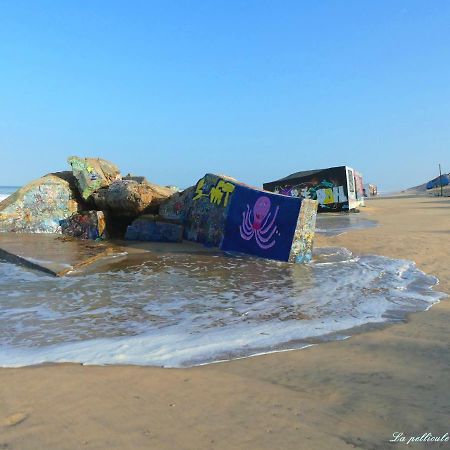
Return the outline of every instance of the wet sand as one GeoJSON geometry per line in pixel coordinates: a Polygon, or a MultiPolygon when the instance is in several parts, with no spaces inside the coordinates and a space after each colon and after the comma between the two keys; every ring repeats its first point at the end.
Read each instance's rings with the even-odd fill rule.
{"type": "MultiPolygon", "coordinates": [[[[144,367],[85,367],[73,364],[52,365],[0,370],[0,448],[25,449],[149,449],[378,449],[403,447],[406,443],[388,444],[394,432],[403,432],[407,438],[430,432],[435,436],[449,432],[450,402],[450,334],[447,329],[450,319],[450,299],[445,299],[428,311],[411,315],[408,322],[357,335],[345,341],[327,343],[301,350],[279,353],[189,369],[164,369],[144,367]]],[[[439,290],[450,293],[450,199],[416,197],[370,200],[365,211],[381,225],[333,237],[318,236],[317,246],[344,246],[359,254],[377,254],[415,260],[421,270],[440,277],[439,290]]],[[[450,443],[436,444],[415,442],[412,448],[448,448],[450,443]]]]}

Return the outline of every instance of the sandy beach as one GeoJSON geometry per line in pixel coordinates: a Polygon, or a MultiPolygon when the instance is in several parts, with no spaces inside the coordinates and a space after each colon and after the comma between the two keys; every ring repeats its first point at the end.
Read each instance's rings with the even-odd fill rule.
{"type": "MultiPolygon", "coordinates": [[[[403,433],[406,439],[429,432],[436,437],[450,432],[450,338],[448,330],[450,319],[450,300],[445,298],[427,312],[410,315],[408,322],[356,335],[347,340],[320,344],[309,348],[186,369],[170,369],[130,366],[83,366],[75,364],[50,365],[0,370],[0,449],[198,449],[379,449],[404,447],[406,442],[389,443],[395,433],[403,433]]],[[[414,260],[420,269],[439,278],[437,290],[450,293],[450,199],[422,197],[370,199],[364,211],[379,223],[378,227],[359,230],[333,237],[318,236],[314,245],[346,247],[358,255],[371,254],[414,260]]],[[[411,448],[449,448],[450,441],[442,443],[411,443],[411,448]]]]}

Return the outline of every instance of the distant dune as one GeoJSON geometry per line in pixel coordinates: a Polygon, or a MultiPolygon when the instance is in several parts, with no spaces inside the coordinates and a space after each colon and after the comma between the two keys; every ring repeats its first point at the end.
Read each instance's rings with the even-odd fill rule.
{"type": "MultiPolygon", "coordinates": [[[[440,195],[441,191],[440,187],[435,188],[431,189],[427,189],[427,185],[428,181],[425,182],[425,183],[403,190],[398,194],[421,195],[427,195],[436,196],[440,195]]],[[[443,186],[443,196],[450,196],[450,186],[443,186]]],[[[446,175],[450,177],[450,173],[446,175]]],[[[443,174],[443,176],[445,175],[447,174],[443,174]]]]}
{"type": "MultiPolygon", "coordinates": [[[[419,185],[418,185],[398,191],[381,193],[380,192],[379,197],[385,198],[390,197],[404,197],[427,196],[441,196],[440,187],[432,189],[426,189],[429,180],[419,185]]],[[[446,186],[443,186],[443,196],[450,196],[450,185],[446,186]]],[[[450,174],[447,175],[450,177],[450,174]]]]}
{"type": "Polygon", "coordinates": [[[407,189],[402,191],[403,192],[425,192],[427,191],[426,184],[427,186],[427,182],[424,183],[413,187],[411,187],[407,189]]]}

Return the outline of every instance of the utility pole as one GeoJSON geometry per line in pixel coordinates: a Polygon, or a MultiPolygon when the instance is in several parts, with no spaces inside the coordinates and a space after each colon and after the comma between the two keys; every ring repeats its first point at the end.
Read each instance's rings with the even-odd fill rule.
{"type": "Polygon", "coordinates": [[[439,172],[440,176],[439,174],[440,185],[441,197],[443,197],[443,190],[442,179],[441,164],[439,164],[439,172]]]}

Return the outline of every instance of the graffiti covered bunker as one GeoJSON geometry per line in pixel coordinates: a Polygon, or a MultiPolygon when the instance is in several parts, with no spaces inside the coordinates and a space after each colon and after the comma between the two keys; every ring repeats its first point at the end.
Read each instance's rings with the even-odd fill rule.
{"type": "Polygon", "coordinates": [[[345,211],[354,210],[360,206],[364,205],[363,183],[361,174],[350,167],[346,166],[338,166],[329,168],[297,172],[275,181],[264,183],[263,187],[265,190],[288,196],[306,199],[313,199],[318,201],[318,212],[345,211]]]}
{"type": "Polygon", "coordinates": [[[163,219],[172,220],[179,218],[184,227],[184,239],[201,243],[207,246],[218,247],[223,251],[238,252],[275,260],[295,262],[308,262],[311,258],[317,206],[317,201],[283,196],[248,186],[230,177],[206,174],[195,186],[180,194],[176,194],[161,206],[159,214],[163,219]]]}

